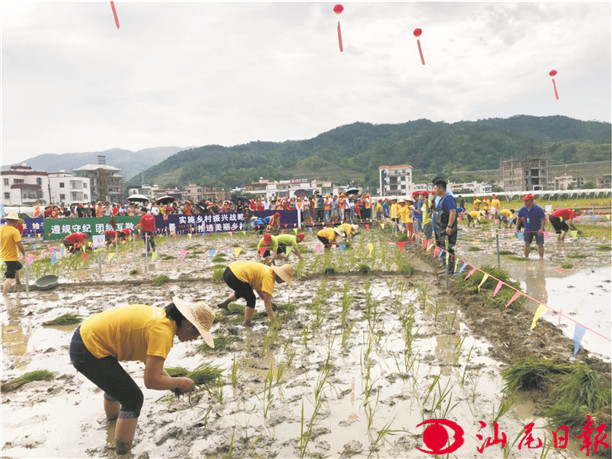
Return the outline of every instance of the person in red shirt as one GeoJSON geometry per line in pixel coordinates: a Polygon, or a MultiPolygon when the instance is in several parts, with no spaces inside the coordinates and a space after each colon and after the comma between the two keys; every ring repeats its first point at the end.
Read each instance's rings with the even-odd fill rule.
{"type": "Polygon", "coordinates": [[[116,238],[117,240],[118,234],[116,231],[112,230],[107,230],[105,231],[104,232],[105,236],[105,240],[107,247],[115,243],[116,238]]]}
{"type": "Polygon", "coordinates": [[[69,235],[64,238],[63,243],[67,250],[71,253],[75,253],[82,250],[81,249],[85,244],[85,240],[91,237],[91,233],[85,233],[77,232],[69,235]]]}
{"type": "Polygon", "coordinates": [[[112,214],[113,216],[117,216],[119,213],[119,207],[117,205],[113,205],[112,210],[112,214]]]}
{"type": "Polygon", "coordinates": [[[570,228],[573,230],[577,230],[572,220],[575,218],[575,212],[570,209],[558,209],[551,213],[549,217],[550,222],[555,230],[559,241],[564,241],[566,235],[570,228]]]}
{"type": "Polygon", "coordinates": [[[140,222],[138,226],[140,229],[141,234],[145,242],[145,246],[148,253],[150,251],[155,252],[156,250],[154,238],[155,230],[155,217],[151,214],[147,213],[147,208],[142,206],[141,210],[142,214],[140,222]]]}
{"type": "Polygon", "coordinates": [[[120,241],[125,241],[129,238],[128,237],[132,235],[133,231],[131,228],[124,228],[117,233],[117,235],[120,241]]]}

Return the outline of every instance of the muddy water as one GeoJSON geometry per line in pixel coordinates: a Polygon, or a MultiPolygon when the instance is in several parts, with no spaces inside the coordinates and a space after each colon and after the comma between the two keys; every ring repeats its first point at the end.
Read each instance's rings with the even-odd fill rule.
{"type": "MultiPolygon", "coordinates": [[[[604,336],[610,338],[612,326],[611,308],[612,298],[611,290],[612,276],[609,253],[594,251],[594,242],[580,239],[575,241],[557,242],[555,238],[550,238],[545,245],[545,260],[539,260],[537,252],[533,249],[528,261],[517,261],[501,255],[501,267],[508,271],[511,277],[521,283],[521,289],[528,294],[604,336]],[[568,262],[574,266],[568,270],[560,266],[568,262]],[[570,258],[571,255],[586,255],[585,259],[570,258]]],[[[497,266],[497,258],[495,250],[495,242],[481,242],[472,234],[468,234],[458,244],[459,255],[478,266],[487,265],[497,266]],[[469,247],[479,247],[482,251],[468,251],[469,247]]],[[[611,346],[609,341],[594,333],[587,331],[580,345],[608,361],[611,361],[611,346]]],[[[573,338],[575,323],[549,310],[542,318],[558,325],[567,337],[573,338]]],[[[523,242],[505,237],[501,239],[500,250],[511,250],[517,256],[523,256],[523,242]]],[[[530,301],[526,305],[535,312],[537,304],[530,301]]]]}
{"type": "MultiPolygon", "coordinates": [[[[128,361],[124,366],[144,391],[145,401],[132,453],[152,457],[218,457],[232,450],[235,457],[298,457],[301,452],[320,457],[432,457],[415,449],[423,447],[421,421],[444,417],[457,422],[465,432],[465,443],[457,453],[459,457],[502,457],[500,446],[489,447],[479,455],[477,434],[492,435],[491,425],[502,404],[500,362],[489,356],[492,343],[473,337],[463,321],[458,303],[439,304],[429,288],[432,277],[425,274],[407,279],[401,276],[319,278],[279,287],[275,297],[278,304],[291,303],[297,307],[294,312],[281,314],[282,327],[274,337],[265,318],[249,330],[232,323],[218,323],[212,332],[230,337],[227,349],[201,354],[196,343],[176,343],[166,365],[192,368],[206,361],[224,370],[224,386],[211,391],[202,390],[179,398],[169,393],[143,389],[143,364],[128,361]],[[238,369],[237,385],[233,388],[230,373],[235,359],[238,369]],[[343,301],[343,289],[348,282],[350,298],[343,301]],[[480,433],[480,419],[489,425],[480,433]],[[272,381],[271,389],[266,391],[268,374],[272,381]],[[343,304],[348,306],[343,324],[343,304]]],[[[2,454],[14,457],[112,457],[113,430],[104,421],[101,392],[69,365],[68,347],[73,327],[43,327],[41,323],[71,311],[86,317],[107,308],[139,302],[163,306],[174,293],[215,303],[229,293],[226,286],[207,282],[107,286],[97,285],[97,267],[65,277],[66,281],[89,281],[88,285],[63,286],[54,291],[14,295],[2,310],[3,357],[2,366],[3,380],[37,369],[48,369],[58,373],[53,381],[31,383],[14,392],[2,394],[2,454]]],[[[145,264],[143,259],[124,256],[130,266],[103,265],[103,281],[129,279],[126,270],[136,268],[147,278],[163,272],[174,278],[210,275],[211,260],[205,255],[179,263],[169,260],[145,264]]],[[[528,422],[535,421],[537,435],[550,437],[542,419],[532,415],[534,406],[527,400],[497,419],[510,444],[528,422]]],[[[307,256],[306,272],[326,261],[314,253],[307,256]]],[[[380,270],[392,262],[383,256],[367,262],[380,270]]],[[[194,243],[186,240],[165,251],[176,256],[179,248],[194,243]]],[[[348,266],[348,259],[333,255],[333,265],[348,266]]],[[[509,457],[523,457],[515,445],[509,449],[509,457]]],[[[366,259],[362,251],[350,257],[366,259]]]]}

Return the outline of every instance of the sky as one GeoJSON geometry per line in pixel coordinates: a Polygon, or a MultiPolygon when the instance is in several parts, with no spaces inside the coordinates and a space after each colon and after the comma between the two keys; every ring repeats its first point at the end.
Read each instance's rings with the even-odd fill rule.
{"type": "Polygon", "coordinates": [[[116,28],[110,1],[62,3],[1,0],[2,39],[2,165],[11,164],[44,153],[90,152],[116,148],[135,150],[158,146],[236,145],[254,141],[302,140],[351,122],[400,123],[418,119],[451,122],[526,114],[538,116],[563,115],[583,120],[611,121],[611,3],[477,2],[346,3],[340,16],[333,12],[334,3],[209,3],[115,2],[120,28],[116,28]],[[425,62],[422,66],[413,29],[422,28],[420,40],[425,62]],[[556,69],[557,101],[548,71],[556,69]],[[339,51],[337,27],[340,20],[344,52],[339,51]]]}

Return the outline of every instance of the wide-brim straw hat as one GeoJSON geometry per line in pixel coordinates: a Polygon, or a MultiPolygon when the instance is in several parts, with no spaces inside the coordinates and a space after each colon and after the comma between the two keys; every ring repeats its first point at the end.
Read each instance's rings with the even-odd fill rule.
{"type": "Polygon", "coordinates": [[[354,225],[351,225],[354,232],[360,231],[359,230],[359,228],[357,224],[352,224],[354,225]]]}
{"type": "Polygon", "coordinates": [[[334,228],[334,232],[335,231],[337,235],[341,236],[345,236],[346,234],[343,228],[339,227],[334,228]]]}
{"type": "Polygon", "coordinates": [[[291,284],[292,279],[294,272],[294,267],[290,264],[285,264],[281,266],[272,266],[273,271],[287,284],[291,284]]]}
{"type": "Polygon", "coordinates": [[[178,297],[174,297],[173,302],[176,307],[187,320],[196,327],[206,344],[212,348],[214,348],[214,342],[212,334],[210,332],[215,316],[215,312],[207,305],[204,302],[192,303],[187,302],[178,297]]]}
{"type": "Polygon", "coordinates": [[[6,220],[11,220],[16,221],[19,223],[23,223],[23,221],[18,215],[16,212],[11,212],[3,218],[6,220]]]}

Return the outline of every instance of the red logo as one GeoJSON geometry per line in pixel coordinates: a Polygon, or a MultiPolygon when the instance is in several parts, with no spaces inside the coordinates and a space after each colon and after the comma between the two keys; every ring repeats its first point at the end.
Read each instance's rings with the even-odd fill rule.
{"type": "Polygon", "coordinates": [[[464,441],[463,437],[464,431],[457,423],[444,419],[432,419],[418,424],[417,427],[429,424],[425,429],[423,433],[423,441],[428,450],[417,448],[420,451],[429,454],[441,455],[454,452],[463,445],[464,441]],[[453,441],[449,446],[445,447],[449,440],[449,435],[447,429],[443,425],[454,431],[453,441]]]}

